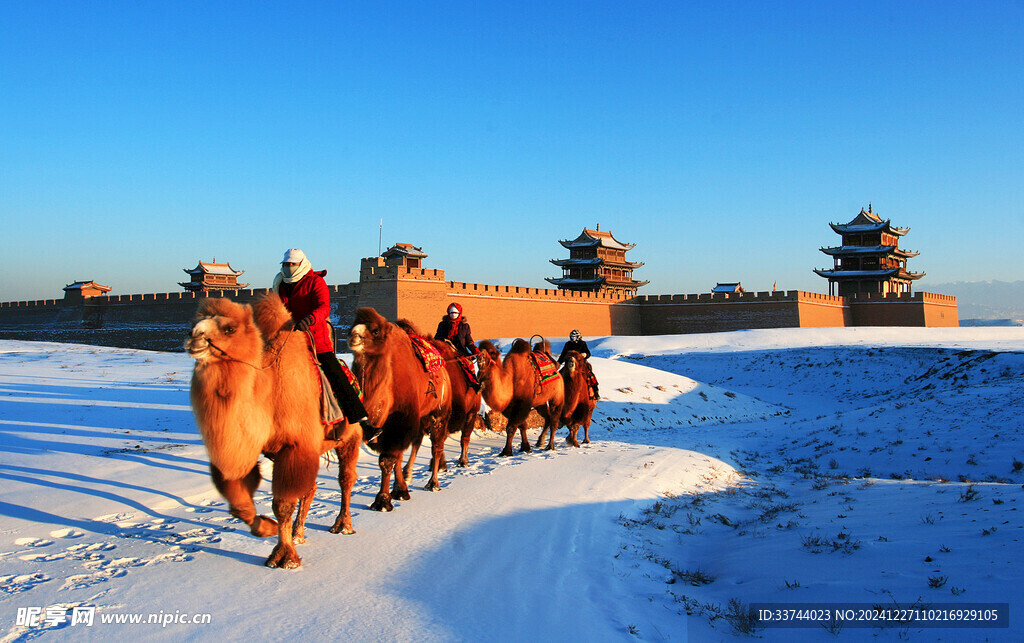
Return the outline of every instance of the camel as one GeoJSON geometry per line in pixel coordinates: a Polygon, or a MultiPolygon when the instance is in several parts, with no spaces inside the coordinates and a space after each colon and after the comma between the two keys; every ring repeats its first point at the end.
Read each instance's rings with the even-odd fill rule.
{"type": "Polygon", "coordinates": [[[552,437],[547,449],[554,449],[554,434],[558,426],[564,401],[564,384],[561,377],[555,378],[552,382],[542,385],[531,361],[529,344],[524,339],[515,339],[503,361],[495,345],[486,340],[479,344],[480,354],[478,361],[483,398],[490,408],[503,414],[507,420],[505,446],[498,456],[513,456],[512,441],[518,428],[521,438],[520,452],[532,452],[526,434],[526,421],[531,409],[536,409],[545,421],[541,436],[549,429],[552,437]]]}
{"type": "Polygon", "coordinates": [[[577,440],[577,436],[580,426],[584,429],[584,438],[583,443],[589,444],[589,429],[593,412],[596,406],[596,402],[591,396],[590,388],[587,382],[588,372],[588,366],[583,355],[576,351],[569,350],[565,356],[565,362],[560,372],[564,381],[565,391],[565,403],[562,410],[560,423],[569,428],[569,434],[566,438],[567,443],[577,448],[581,446],[577,440]]]}
{"type": "Polygon", "coordinates": [[[305,333],[292,332],[291,317],[278,296],[272,292],[251,306],[226,299],[204,299],[200,303],[185,349],[195,360],[190,397],[195,419],[210,459],[211,478],[218,491],[230,503],[230,514],[246,523],[254,536],[280,538],[265,563],[267,567],[296,568],[302,563],[293,545],[305,542],[305,521],[314,495],[320,455],[333,448],[339,460],[338,478],[342,493],[342,508],[330,532],[352,534],[350,502],[362,436],[361,426],[343,421],[326,427],[321,416],[321,392],[318,368],[305,333]],[[258,462],[261,453],[273,461],[273,518],[256,514],[253,495],[261,480],[258,462]],[[292,513],[299,507],[292,524],[292,513]]]}
{"type": "MultiPolygon", "coordinates": [[[[460,435],[461,453],[456,466],[463,467],[468,466],[468,450],[472,432],[481,408],[481,395],[478,387],[472,386],[462,366],[462,361],[471,359],[460,354],[450,342],[436,339],[432,334],[419,332],[416,326],[407,320],[402,319],[394,322],[409,334],[418,336],[430,342],[440,353],[445,362],[445,368],[448,372],[452,387],[452,410],[448,424],[448,436],[460,435]]],[[[446,461],[441,461],[439,468],[443,471],[447,470],[446,461]]],[[[415,457],[411,453],[410,460],[415,457]]]]}
{"type": "Polygon", "coordinates": [[[392,511],[394,500],[410,500],[407,480],[411,478],[411,470],[416,451],[426,434],[430,434],[432,450],[431,478],[424,489],[433,491],[440,490],[437,471],[444,460],[444,447],[452,405],[452,385],[447,372],[442,366],[429,373],[416,355],[409,334],[396,324],[389,322],[372,308],[365,307],[357,309],[348,342],[354,356],[354,370],[361,384],[370,421],[383,429],[379,437],[368,445],[380,455],[381,487],[370,508],[379,511],[392,511]],[[413,449],[404,471],[401,466],[402,452],[409,447],[413,449]],[[388,491],[392,471],[395,477],[393,490],[388,491]]]}

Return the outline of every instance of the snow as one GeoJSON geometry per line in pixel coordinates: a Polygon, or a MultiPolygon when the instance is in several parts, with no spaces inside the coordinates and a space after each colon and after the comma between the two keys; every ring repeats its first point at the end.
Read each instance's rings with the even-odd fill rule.
{"type": "MultiPolygon", "coordinates": [[[[699,335],[589,338],[601,392],[588,446],[559,448],[499,458],[504,436],[485,430],[473,436],[469,468],[454,467],[458,444],[448,441],[449,468],[439,493],[422,492],[428,459],[421,451],[409,500],[387,514],[367,510],[380,478],[375,457],[363,452],[353,501],[356,535],[330,535],[339,500],[334,462],[323,466],[298,571],[263,568],[274,541],[256,539],[233,517],[208,480],[206,456],[187,405],[191,363],[188,355],[39,342],[0,342],[0,640],[225,640],[284,638],[443,641],[743,640],[751,623],[742,617],[753,603],[909,606],[982,603],[1019,607],[1016,590],[1022,569],[1024,327],[775,329],[699,335]],[[102,623],[99,619],[138,614],[177,621],[164,625],[102,623]],[[75,607],[95,607],[93,626],[59,619],[75,607]],[[39,608],[40,622],[29,627],[16,622],[31,608],[39,608]],[[208,613],[208,624],[179,622],[208,613]]],[[[819,625],[809,628],[753,628],[753,636],[769,640],[1022,640],[1024,627],[1012,616],[1007,629],[819,625]]],[[[268,482],[256,492],[260,511],[271,514],[268,482]]]]}

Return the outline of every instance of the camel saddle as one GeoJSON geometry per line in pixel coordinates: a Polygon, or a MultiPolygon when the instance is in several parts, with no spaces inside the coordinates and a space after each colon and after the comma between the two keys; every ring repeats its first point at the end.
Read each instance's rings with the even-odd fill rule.
{"type": "MultiPolygon", "coordinates": [[[[321,401],[321,421],[328,429],[345,420],[344,414],[340,407],[332,387],[317,358],[314,344],[311,333],[306,330],[307,345],[312,362],[316,365],[316,369],[319,376],[319,381],[321,401]]],[[[359,395],[359,399],[363,400],[363,393],[354,375],[345,362],[339,359],[339,363],[344,373],[359,395]]]]}
{"type": "Polygon", "coordinates": [[[530,352],[531,362],[539,377],[540,385],[543,386],[549,384],[559,377],[557,363],[549,353],[534,350],[530,352]]]}
{"type": "Polygon", "coordinates": [[[415,354],[423,365],[425,371],[429,373],[434,373],[444,368],[445,361],[439,350],[433,344],[422,338],[414,335],[410,335],[415,354]]]}

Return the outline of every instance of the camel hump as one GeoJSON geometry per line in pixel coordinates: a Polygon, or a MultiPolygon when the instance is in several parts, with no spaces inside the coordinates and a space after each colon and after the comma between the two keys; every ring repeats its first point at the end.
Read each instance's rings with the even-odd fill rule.
{"type": "Polygon", "coordinates": [[[206,317],[222,316],[229,317],[236,319],[243,319],[249,307],[227,298],[202,298],[198,305],[196,315],[196,320],[206,317]]]}
{"type": "Polygon", "coordinates": [[[277,334],[286,324],[292,321],[291,315],[287,310],[278,294],[273,291],[258,298],[252,306],[255,324],[265,338],[270,338],[277,334]]]}
{"type": "Polygon", "coordinates": [[[511,346],[509,350],[509,354],[517,353],[530,353],[530,348],[529,343],[521,338],[518,338],[513,341],[511,346]]]}
{"type": "Polygon", "coordinates": [[[421,332],[417,326],[410,320],[403,318],[394,322],[395,325],[405,331],[408,335],[418,337],[430,341],[434,339],[432,334],[421,332]]]}

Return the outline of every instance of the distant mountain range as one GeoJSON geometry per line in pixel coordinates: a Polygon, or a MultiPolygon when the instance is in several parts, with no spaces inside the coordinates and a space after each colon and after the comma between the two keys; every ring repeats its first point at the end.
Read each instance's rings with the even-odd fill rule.
{"type": "Polygon", "coordinates": [[[958,300],[958,313],[962,325],[1024,325],[1024,281],[1007,282],[997,281],[985,281],[983,282],[958,282],[929,285],[919,290],[936,293],[956,296],[958,300]]]}

